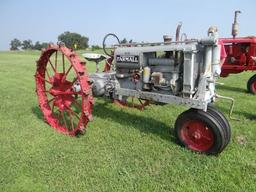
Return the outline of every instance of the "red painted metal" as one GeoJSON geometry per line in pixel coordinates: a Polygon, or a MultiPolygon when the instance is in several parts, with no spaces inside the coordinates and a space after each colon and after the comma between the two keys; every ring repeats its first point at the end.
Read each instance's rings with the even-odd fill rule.
{"type": "Polygon", "coordinates": [[[92,112],[93,98],[91,92],[91,88],[88,82],[89,78],[84,65],[85,63],[80,61],[79,57],[71,50],[61,45],[55,45],[51,44],[47,49],[43,50],[40,58],[37,62],[37,68],[35,76],[36,84],[36,92],[38,96],[39,107],[40,107],[46,122],[59,132],[73,136],[80,132],[85,130],[88,121],[92,119],[92,112]],[[74,90],[73,85],[77,82],[79,82],[80,90],[74,90]],[[59,56],[62,59],[58,59],[59,56]],[[54,63],[51,61],[54,60],[54,63]]]}
{"type": "Polygon", "coordinates": [[[256,81],[254,81],[251,85],[251,89],[252,93],[256,93],[256,81]]]}
{"type": "Polygon", "coordinates": [[[181,129],[180,134],[182,140],[188,148],[192,149],[193,150],[203,152],[208,150],[213,146],[214,142],[214,136],[213,132],[204,122],[197,120],[191,120],[187,122],[186,122],[181,129]]]}
{"type": "Polygon", "coordinates": [[[113,57],[111,57],[107,59],[105,64],[103,72],[107,72],[111,70],[111,66],[113,61],[113,57]]]}
{"type": "Polygon", "coordinates": [[[222,67],[221,77],[226,77],[230,74],[235,73],[239,73],[245,71],[255,71],[256,69],[256,63],[255,59],[256,53],[256,37],[242,37],[238,38],[224,38],[218,39],[223,42],[227,56],[224,63],[222,67]]]}
{"type": "Polygon", "coordinates": [[[131,102],[126,101],[128,100],[122,101],[121,101],[117,99],[113,99],[113,103],[122,108],[134,108],[138,109],[142,111],[144,110],[146,106],[150,105],[150,101],[148,100],[143,100],[135,98],[131,98],[131,102]],[[139,102],[136,102],[137,101],[139,102]]]}

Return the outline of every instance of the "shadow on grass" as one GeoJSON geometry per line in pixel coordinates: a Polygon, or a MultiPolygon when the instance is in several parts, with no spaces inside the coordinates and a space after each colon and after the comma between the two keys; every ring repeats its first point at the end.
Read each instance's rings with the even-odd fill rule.
{"type": "MultiPolygon", "coordinates": [[[[102,118],[110,119],[113,121],[123,125],[128,125],[137,129],[142,132],[146,134],[153,134],[157,135],[161,138],[166,140],[171,141],[176,143],[176,140],[174,136],[174,131],[173,127],[170,128],[169,126],[162,122],[157,120],[150,117],[141,116],[137,114],[132,114],[127,112],[123,110],[122,111],[118,110],[112,109],[108,107],[108,103],[95,103],[93,111],[93,115],[102,118]]],[[[138,110],[136,109],[129,109],[132,110],[138,110]]]]}
{"type": "Polygon", "coordinates": [[[218,85],[216,89],[218,90],[229,91],[236,92],[247,93],[249,92],[245,89],[247,88],[242,88],[229,86],[225,85],[218,85]]]}
{"type": "MultiPolygon", "coordinates": [[[[237,111],[237,110],[235,107],[232,115],[233,117],[237,117],[238,115],[243,116],[247,119],[252,120],[256,120],[256,112],[252,114],[252,113],[247,112],[243,111],[237,111]]],[[[224,113],[229,114],[229,108],[221,106],[216,107],[223,112],[226,112],[224,113]]],[[[229,118],[227,115],[227,119],[229,120],[229,118]]]]}
{"type": "Polygon", "coordinates": [[[43,120],[44,120],[44,118],[40,108],[38,106],[36,107],[32,107],[32,109],[31,109],[33,113],[34,114],[35,114],[38,119],[43,120]]]}
{"type": "MultiPolygon", "coordinates": [[[[164,123],[155,119],[152,118],[129,113],[123,110],[123,111],[112,109],[109,107],[110,103],[108,102],[98,103],[98,102],[94,104],[93,111],[93,116],[96,116],[102,118],[110,119],[113,121],[123,125],[128,125],[137,129],[142,132],[146,134],[153,134],[157,135],[161,138],[175,143],[177,142],[175,137],[174,134],[174,130],[172,126],[171,128],[164,123]]],[[[44,121],[43,115],[39,107],[34,107],[33,106],[32,111],[36,116],[39,119],[44,121]]],[[[132,110],[137,110],[135,109],[129,109],[132,110]]]]}
{"type": "Polygon", "coordinates": [[[237,113],[241,114],[247,118],[247,119],[252,120],[256,120],[256,112],[253,114],[247,112],[241,111],[243,112],[239,112],[237,113]]]}

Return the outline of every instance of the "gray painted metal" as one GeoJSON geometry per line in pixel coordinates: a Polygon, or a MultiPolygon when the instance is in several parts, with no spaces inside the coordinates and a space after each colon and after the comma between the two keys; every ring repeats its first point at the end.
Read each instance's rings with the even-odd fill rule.
{"type": "Polygon", "coordinates": [[[116,90],[116,94],[128,97],[133,97],[150,100],[153,101],[163,103],[173,103],[181,105],[185,105],[189,106],[193,108],[201,109],[206,111],[207,109],[208,103],[212,102],[210,100],[206,101],[201,100],[197,99],[183,98],[178,96],[162,94],[151,92],[141,91],[126,89],[119,88],[117,89],[116,90]]]}
{"type": "Polygon", "coordinates": [[[134,97],[151,100],[156,102],[165,103],[172,103],[188,105],[189,107],[206,110],[209,103],[215,101],[215,84],[216,74],[218,70],[220,53],[217,40],[214,35],[204,39],[174,43],[170,43],[166,44],[162,43],[138,44],[132,44],[129,47],[122,45],[116,48],[114,57],[118,56],[120,62],[113,60],[116,67],[116,71],[110,74],[100,73],[89,75],[93,82],[93,90],[96,96],[110,95],[121,100],[127,97],[134,97]],[[150,68],[150,73],[159,74],[162,80],[158,82],[149,80],[148,83],[143,82],[143,71],[145,67],[150,68]],[[120,60],[121,56],[123,58],[137,58],[135,64],[133,60],[120,60]],[[113,89],[106,89],[106,85],[109,85],[107,87],[113,87],[113,89]],[[135,81],[134,76],[135,74],[139,77],[135,81]],[[158,55],[158,52],[165,53],[164,55],[158,55]],[[107,93],[111,90],[113,93],[107,93]]]}

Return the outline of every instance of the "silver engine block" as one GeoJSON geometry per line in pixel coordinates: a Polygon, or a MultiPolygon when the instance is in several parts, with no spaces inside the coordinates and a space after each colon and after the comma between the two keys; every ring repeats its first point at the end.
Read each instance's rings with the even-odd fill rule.
{"type": "Polygon", "coordinates": [[[115,50],[114,59],[113,63],[116,71],[103,73],[92,73],[90,77],[93,87],[93,92],[94,96],[109,96],[120,100],[124,97],[136,97],[162,103],[172,103],[185,104],[194,108],[206,110],[208,104],[214,100],[215,94],[215,83],[216,75],[220,69],[219,65],[220,61],[220,49],[216,37],[212,36],[205,39],[197,40],[193,40],[182,42],[159,43],[143,44],[133,44],[129,46],[120,44],[115,50]]]}

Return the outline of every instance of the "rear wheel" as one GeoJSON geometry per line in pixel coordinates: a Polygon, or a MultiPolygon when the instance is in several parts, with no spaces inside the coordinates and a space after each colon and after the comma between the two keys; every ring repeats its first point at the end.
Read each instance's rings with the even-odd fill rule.
{"type": "Polygon", "coordinates": [[[72,136],[84,131],[88,122],[92,117],[92,106],[93,100],[91,92],[91,88],[88,82],[89,81],[84,64],[73,51],[67,48],[63,45],[58,46],[56,45],[50,45],[47,49],[43,51],[41,56],[37,63],[37,70],[35,75],[36,85],[36,91],[38,98],[39,105],[44,116],[45,121],[50,124],[53,128],[62,133],[67,134],[72,136]]]}
{"type": "Polygon", "coordinates": [[[146,106],[150,105],[150,101],[149,100],[145,100],[138,98],[132,97],[128,97],[122,100],[114,99],[113,98],[113,103],[122,108],[133,108],[141,110],[144,110],[146,106]]]}
{"type": "Polygon", "coordinates": [[[215,155],[221,152],[227,144],[227,140],[224,135],[226,135],[224,126],[222,121],[218,120],[218,115],[215,113],[209,111],[205,112],[201,110],[195,109],[191,109],[182,113],[177,119],[175,125],[175,133],[177,138],[182,145],[191,150],[204,153],[209,154],[215,155]]]}
{"type": "Polygon", "coordinates": [[[256,94],[256,74],[254,75],[248,80],[247,85],[247,89],[250,93],[255,94],[256,94]]]}

